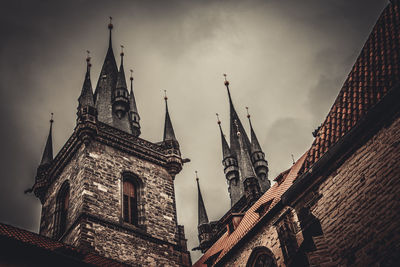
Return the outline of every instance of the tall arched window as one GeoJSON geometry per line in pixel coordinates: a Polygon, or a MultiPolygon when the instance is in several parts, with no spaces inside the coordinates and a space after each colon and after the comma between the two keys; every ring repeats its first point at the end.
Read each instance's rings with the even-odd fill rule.
{"type": "Polygon", "coordinates": [[[69,205],[70,189],[69,182],[65,181],[61,187],[57,195],[56,202],[55,216],[54,231],[54,237],[57,239],[61,237],[64,233],[66,231],[67,219],[69,205]]]}
{"type": "Polygon", "coordinates": [[[138,187],[136,183],[130,179],[124,179],[123,184],[123,218],[125,222],[136,225],[138,224],[138,187]]]}
{"type": "Polygon", "coordinates": [[[276,262],[273,254],[268,248],[264,247],[256,247],[252,252],[246,265],[246,267],[277,267],[276,262]]]}

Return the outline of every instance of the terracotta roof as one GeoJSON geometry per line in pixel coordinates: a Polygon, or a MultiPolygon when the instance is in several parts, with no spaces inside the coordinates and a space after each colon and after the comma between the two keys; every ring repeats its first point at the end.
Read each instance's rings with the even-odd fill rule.
{"type": "Polygon", "coordinates": [[[214,255],[220,253],[217,257],[216,262],[218,261],[254,227],[279,201],[282,195],[292,184],[298,176],[298,173],[306,157],[305,153],[291,168],[280,184],[276,183],[267,191],[262,195],[254,205],[250,207],[235,230],[230,234],[226,232],[217,240],[193,266],[206,266],[206,261],[214,255]],[[261,217],[258,210],[260,206],[264,205],[270,201],[270,206],[266,205],[268,209],[261,217]]]}
{"type": "Polygon", "coordinates": [[[70,257],[72,256],[83,263],[87,263],[88,265],[101,266],[129,266],[120,262],[107,258],[106,258],[92,252],[88,252],[74,247],[49,238],[39,235],[35,233],[8,225],[0,223],[0,237],[3,237],[22,242],[28,245],[44,249],[53,252],[63,254],[70,257]]]}
{"type": "Polygon", "coordinates": [[[308,169],[326,153],[330,147],[334,144],[352,128],[391,88],[400,83],[400,73],[399,68],[400,64],[400,28],[399,1],[393,1],[393,3],[388,5],[382,13],[362,49],[337,98],[323,123],[320,128],[305,161],[304,172],[308,169]]]}

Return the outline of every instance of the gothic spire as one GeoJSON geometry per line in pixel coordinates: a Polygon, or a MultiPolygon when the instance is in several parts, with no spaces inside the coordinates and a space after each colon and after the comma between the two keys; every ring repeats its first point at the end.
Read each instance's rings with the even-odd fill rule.
{"type": "Polygon", "coordinates": [[[252,153],[258,151],[262,151],[261,147],[259,143],[253,128],[252,125],[251,121],[251,117],[248,111],[248,107],[246,107],[247,113],[247,117],[249,121],[250,128],[251,134],[251,151],[252,153]]]}
{"type": "Polygon", "coordinates": [[[125,75],[123,64],[123,60],[124,54],[123,50],[124,46],[122,44],[121,47],[121,54],[120,52],[121,59],[120,68],[117,77],[116,89],[122,88],[127,90],[126,80],[125,75]]]}
{"type": "Polygon", "coordinates": [[[253,178],[257,177],[253,168],[249,153],[245,144],[244,137],[241,132],[239,128],[239,125],[237,121],[234,121],[234,125],[236,129],[236,140],[238,141],[239,147],[238,160],[238,164],[241,175],[241,180],[243,181],[247,179],[248,178],[253,178]]]}
{"type": "Polygon", "coordinates": [[[232,153],[234,153],[238,154],[239,152],[239,147],[238,140],[236,134],[237,130],[236,132],[235,120],[239,130],[243,136],[245,145],[246,145],[247,149],[250,149],[250,142],[248,137],[241,122],[235,109],[233,105],[232,99],[230,93],[229,82],[226,78],[227,74],[224,74],[225,80],[224,84],[226,85],[229,100],[230,108],[230,148],[232,153]]]}
{"type": "Polygon", "coordinates": [[[205,207],[201,192],[199,184],[199,179],[197,173],[197,171],[195,171],[196,177],[197,186],[198,190],[198,225],[205,224],[209,223],[207,213],[205,207]]]}
{"type": "Polygon", "coordinates": [[[130,80],[130,111],[133,112],[138,113],[137,106],[136,107],[136,102],[134,94],[134,89],[133,82],[134,80],[133,75],[133,71],[131,68],[130,73],[131,71],[130,80]]]}
{"type": "Polygon", "coordinates": [[[51,113],[50,127],[48,137],[46,143],[46,144],[41,161],[40,166],[47,164],[49,164],[53,159],[53,155],[52,136],[52,126],[54,121],[53,118],[53,113],[51,113]]]}
{"type": "Polygon", "coordinates": [[[101,117],[103,109],[105,106],[109,105],[111,97],[111,93],[112,89],[115,85],[116,80],[117,78],[118,70],[113,51],[112,46],[112,32],[113,26],[112,21],[112,17],[110,17],[110,23],[108,24],[109,34],[109,43],[107,52],[100,74],[95,93],[95,99],[97,107],[101,106],[99,110],[100,116],[101,117]]]}
{"type": "Polygon", "coordinates": [[[94,107],[94,101],[92,88],[90,76],[90,70],[91,66],[90,59],[91,59],[89,55],[90,53],[91,52],[87,51],[87,59],[86,57],[87,68],[83,85],[81,93],[79,99],[78,97],[79,106],[90,106],[94,107]]]}
{"type": "Polygon", "coordinates": [[[164,135],[163,139],[164,141],[168,140],[172,140],[176,141],[176,139],[173,128],[172,124],[168,110],[168,106],[167,101],[168,99],[166,95],[166,90],[164,90],[165,94],[164,101],[165,99],[166,112],[164,128],[164,135]]]}
{"type": "Polygon", "coordinates": [[[231,152],[229,146],[227,142],[224,134],[223,133],[221,125],[221,120],[220,122],[218,113],[216,113],[217,119],[217,123],[219,127],[221,136],[222,148],[223,155],[223,159],[227,158],[227,157],[231,156],[231,152]]]}

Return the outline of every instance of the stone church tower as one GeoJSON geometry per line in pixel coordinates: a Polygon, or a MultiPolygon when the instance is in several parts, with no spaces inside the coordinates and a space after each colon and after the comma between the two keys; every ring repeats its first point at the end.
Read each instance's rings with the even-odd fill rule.
{"type": "Polygon", "coordinates": [[[109,46],[95,91],[93,94],[90,75],[90,60],[88,56],[86,75],[78,102],[77,123],[73,133],[54,159],[52,145],[52,119],[49,134],[42,160],[38,169],[33,191],[42,203],[40,234],[86,250],[95,252],[103,256],[136,266],[191,266],[191,261],[187,249],[183,226],[177,224],[177,219],[174,186],[174,178],[181,171],[184,161],[181,156],[179,145],[174,133],[165,96],[166,111],[163,142],[153,143],[140,138],[140,119],[134,95],[133,80],[131,75],[129,92],[125,77],[122,51],[120,66],[118,70],[112,47],[112,24],[109,23],[109,46]]]}

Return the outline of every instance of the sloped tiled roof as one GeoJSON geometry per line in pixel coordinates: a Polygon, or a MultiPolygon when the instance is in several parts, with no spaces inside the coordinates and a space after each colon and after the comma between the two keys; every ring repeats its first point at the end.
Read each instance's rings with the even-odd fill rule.
{"type": "Polygon", "coordinates": [[[193,266],[199,267],[200,266],[206,266],[207,259],[220,252],[215,262],[219,261],[224,255],[248,233],[279,201],[282,195],[292,184],[297,177],[299,171],[305,160],[306,154],[304,154],[291,168],[280,184],[276,183],[259,198],[253,206],[252,205],[245,214],[237,228],[230,234],[226,232],[217,240],[193,266]],[[261,217],[257,211],[260,206],[269,202],[271,203],[265,213],[261,217]]]}
{"type": "Polygon", "coordinates": [[[22,242],[28,245],[44,249],[50,252],[54,252],[63,254],[69,257],[73,257],[80,261],[89,265],[100,266],[107,266],[116,267],[129,266],[120,262],[107,258],[106,258],[92,252],[88,252],[60,242],[37,234],[35,233],[8,225],[0,223],[0,237],[3,237],[22,242]]]}
{"type": "Polygon", "coordinates": [[[396,0],[387,6],[382,13],[367,40],[351,71],[348,76],[324,122],[322,124],[312,145],[304,165],[304,172],[308,169],[325,154],[332,145],[338,142],[338,140],[352,129],[359,120],[394,86],[400,83],[400,26],[399,1],[396,0]]]}

